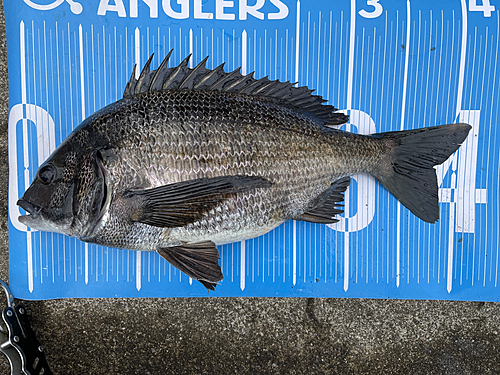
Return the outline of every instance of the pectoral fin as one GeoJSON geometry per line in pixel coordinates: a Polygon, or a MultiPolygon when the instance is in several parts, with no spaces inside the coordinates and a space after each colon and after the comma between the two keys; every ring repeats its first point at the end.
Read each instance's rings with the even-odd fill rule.
{"type": "Polygon", "coordinates": [[[315,207],[309,211],[294,218],[295,220],[326,224],[330,224],[340,221],[334,217],[344,212],[342,208],[344,206],[340,203],[344,201],[344,193],[350,183],[350,178],[348,177],[335,181],[323,195],[319,197],[318,201],[315,207]]]}
{"type": "Polygon", "coordinates": [[[167,261],[193,279],[199,281],[209,290],[215,290],[218,281],[223,280],[223,275],[220,267],[218,263],[219,257],[219,253],[215,244],[211,241],[206,241],[198,243],[158,249],[158,253],[167,261]]]}
{"type": "Polygon", "coordinates": [[[130,199],[130,204],[136,208],[131,218],[132,221],[139,222],[158,227],[181,227],[199,220],[209,211],[227,199],[235,194],[258,188],[268,187],[272,184],[260,176],[224,176],[222,177],[206,178],[181,182],[140,191],[130,191],[125,193],[124,197],[130,199]]]}

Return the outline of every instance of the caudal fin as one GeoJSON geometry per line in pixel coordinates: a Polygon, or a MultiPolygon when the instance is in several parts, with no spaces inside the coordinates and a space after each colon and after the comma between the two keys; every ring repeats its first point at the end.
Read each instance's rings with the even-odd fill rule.
{"type": "Polygon", "coordinates": [[[387,141],[388,150],[386,159],[374,175],[401,203],[422,220],[433,224],[439,219],[438,192],[437,178],[434,166],[441,164],[455,152],[466,138],[471,128],[468,124],[459,123],[419,129],[375,134],[373,136],[387,141]]]}

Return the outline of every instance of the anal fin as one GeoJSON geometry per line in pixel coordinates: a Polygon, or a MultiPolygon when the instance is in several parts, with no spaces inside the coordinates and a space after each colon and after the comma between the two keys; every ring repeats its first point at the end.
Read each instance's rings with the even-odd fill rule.
{"type": "Polygon", "coordinates": [[[214,242],[210,241],[196,243],[164,248],[159,248],[157,251],[164,259],[193,279],[198,281],[209,290],[215,290],[216,284],[224,278],[220,267],[218,263],[219,257],[219,252],[214,242]]]}
{"type": "Polygon", "coordinates": [[[330,224],[340,221],[334,217],[344,212],[342,208],[344,206],[340,203],[344,201],[344,193],[350,183],[350,178],[346,177],[333,182],[329,189],[322,195],[318,199],[316,206],[312,209],[294,218],[296,220],[324,224],[330,224]]]}

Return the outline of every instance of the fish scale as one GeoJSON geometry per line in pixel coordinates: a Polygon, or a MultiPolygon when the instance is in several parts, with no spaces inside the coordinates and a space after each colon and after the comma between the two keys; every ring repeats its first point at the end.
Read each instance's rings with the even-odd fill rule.
{"type": "MultiPolygon", "coordinates": [[[[246,192],[243,196],[226,200],[222,208],[229,220],[221,223],[213,218],[218,214],[213,210],[202,220],[182,228],[159,230],[155,235],[170,239],[162,245],[184,242],[197,242],[206,236],[207,231],[217,234],[211,240],[218,244],[231,242],[236,239],[251,238],[266,232],[307,209],[312,196],[316,196],[327,189],[333,180],[358,171],[346,162],[350,157],[353,166],[361,165],[354,156],[345,152],[345,146],[332,147],[323,134],[337,134],[337,131],[325,129],[321,122],[292,109],[261,98],[215,92],[198,92],[177,90],[140,94],[133,105],[126,110],[121,109],[118,120],[131,136],[126,136],[119,141],[122,158],[111,167],[110,174],[116,182],[113,191],[114,197],[120,196],[135,180],[136,188],[145,189],[196,178],[238,175],[259,175],[274,183],[274,187],[256,192],[246,192]],[[213,162],[201,162],[198,156],[203,142],[219,145],[207,157],[213,162]],[[149,113],[140,123],[133,120],[129,112],[149,113]],[[190,113],[184,121],[177,121],[178,115],[190,107],[190,113]],[[333,170],[335,165],[347,165],[346,169],[333,170]],[[248,205],[250,193],[254,196],[255,204],[248,205]],[[150,165],[152,170],[143,171],[143,165],[150,165]],[[240,108],[236,112],[224,108],[240,108]],[[256,106],[260,115],[254,116],[256,106]],[[212,103],[209,107],[198,103],[212,103]],[[221,113],[231,113],[225,118],[221,113]],[[156,142],[151,143],[151,134],[156,142]],[[145,173],[150,180],[144,180],[145,173]]],[[[109,246],[134,248],[138,245],[108,239],[117,229],[110,225],[98,240],[103,243],[107,239],[109,246]]],[[[122,212],[111,209],[110,216],[120,216],[122,212]]],[[[140,231],[143,224],[133,223],[140,231]]],[[[114,135],[108,134],[112,144],[114,135]]],[[[96,139],[107,135],[98,134],[96,139]]]]}

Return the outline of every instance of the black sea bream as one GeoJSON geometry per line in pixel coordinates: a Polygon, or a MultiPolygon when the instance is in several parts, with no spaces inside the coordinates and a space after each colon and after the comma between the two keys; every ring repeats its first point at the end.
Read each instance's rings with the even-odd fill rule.
{"type": "Polygon", "coordinates": [[[156,251],[173,265],[211,290],[224,277],[218,264],[219,255],[216,245],[249,239],[263,234],[291,219],[327,224],[337,222],[336,216],[342,212],[343,195],[349,184],[349,176],[360,173],[371,174],[420,219],[433,223],[439,218],[436,172],[434,166],[443,163],[465,139],[471,127],[466,124],[453,124],[407,131],[360,135],[335,129],[349,119],[305,87],[297,88],[291,84],[243,76],[238,71],[226,74],[221,66],[211,71],[205,67],[206,59],[193,69],[188,68],[189,56],[176,68],[166,68],[171,52],[157,70],[150,71],[151,57],[137,80],[134,71],[122,99],[93,114],[74,130],[40,167],[35,179],[18,204],[28,212],[18,220],[29,227],[66,234],[87,242],[125,249],[156,251]]]}

